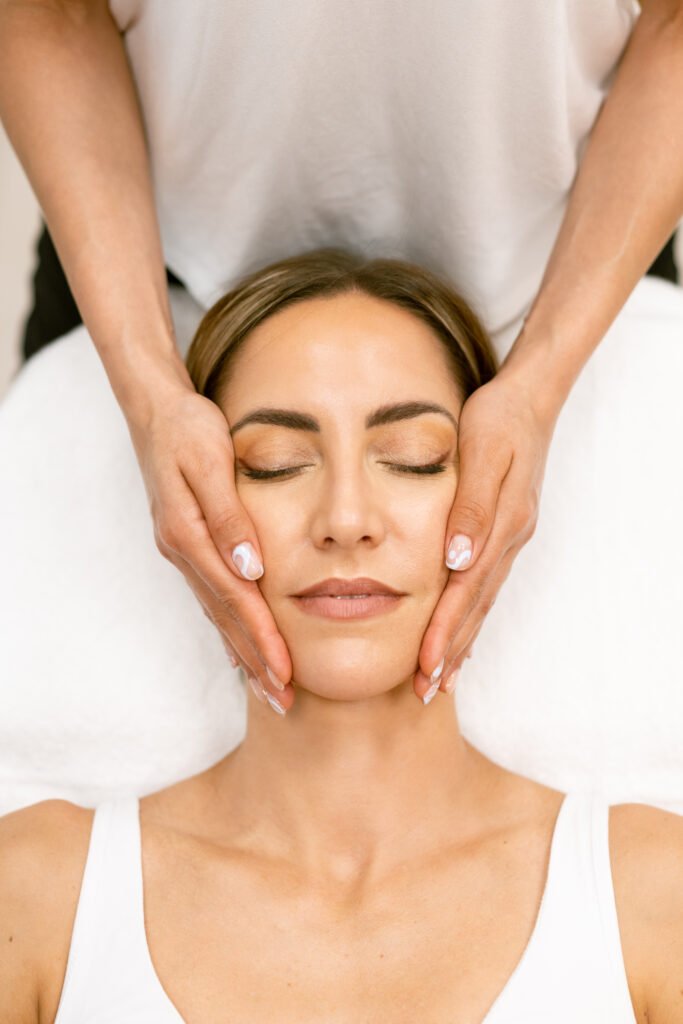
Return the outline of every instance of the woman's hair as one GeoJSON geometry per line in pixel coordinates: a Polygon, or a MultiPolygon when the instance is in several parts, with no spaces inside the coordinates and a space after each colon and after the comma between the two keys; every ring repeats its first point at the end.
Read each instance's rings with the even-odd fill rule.
{"type": "Polygon", "coordinates": [[[465,398],[495,375],[498,369],[497,359],[487,334],[470,306],[448,283],[429,271],[406,261],[388,258],[368,259],[354,252],[338,248],[322,248],[275,262],[246,276],[207,311],[198,326],[186,357],[186,365],[197,392],[218,403],[228,376],[231,360],[250,331],[271,315],[291,304],[308,299],[336,295],[355,291],[386,300],[407,310],[428,324],[445,345],[454,376],[465,398]]]}

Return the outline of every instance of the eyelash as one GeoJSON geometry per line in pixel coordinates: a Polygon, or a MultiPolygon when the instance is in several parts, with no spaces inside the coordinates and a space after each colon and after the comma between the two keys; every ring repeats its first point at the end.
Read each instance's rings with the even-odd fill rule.
{"type": "MultiPolygon", "coordinates": [[[[380,463],[389,466],[397,472],[421,475],[431,475],[440,473],[445,471],[446,467],[445,463],[439,462],[422,465],[411,466],[389,463],[380,463]]],[[[283,478],[292,475],[306,466],[292,467],[279,470],[264,470],[250,469],[244,466],[242,466],[244,474],[252,479],[266,479],[283,478]]]]}

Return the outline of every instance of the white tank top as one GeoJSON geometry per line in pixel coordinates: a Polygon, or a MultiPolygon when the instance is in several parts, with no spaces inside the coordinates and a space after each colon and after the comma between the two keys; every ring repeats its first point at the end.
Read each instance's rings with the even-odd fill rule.
{"type": "Polygon", "coordinates": [[[410,258],[447,276],[474,305],[493,337],[524,315],[538,290],[585,144],[640,10],[636,0],[299,0],[110,0],[110,8],[122,32],[144,112],[165,258],[201,306],[208,307],[242,275],[271,261],[324,245],[349,245],[367,254],[410,258]]]}
{"type": "MultiPolygon", "coordinates": [[[[608,847],[608,805],[597,793],[572,791],[564,798],[554,828],[545,887],[533,933],[514,972],[480,1024],[577,1024],[636,1024],[623,961],[608,847]]],[[[185,1024],[164,990],[154,968],[147,944],[144,921],[139,809],[138,798],[110,800],[99,805],[95,813],[56,1024],[185,1024]]]]}

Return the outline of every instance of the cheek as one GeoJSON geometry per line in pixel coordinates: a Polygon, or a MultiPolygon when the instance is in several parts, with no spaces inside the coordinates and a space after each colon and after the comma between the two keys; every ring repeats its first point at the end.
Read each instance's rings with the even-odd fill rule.
{"type": "Polygon", "coordinates": [[[291,582],[292,576],[292,562],[300,547],[304,529],[304,512],[301,502],[288,497],[286,490],[279,491],[274,487],[262,487],[257,484],[237,483],[238,496],[256,531],[266,571],[259,585],[266,599],[279,592],[278,586],[280,579],[285,578],[291,582]]]}
{"type": "Polygon", "coordinates": [[[446,529],[455,493],[455,482],[447,486],[445,481],[431,488],[427,484],[423,493],[413,493],[409,501],[397,502],[394,509],[394,519],[399,540],[409,559],[416,579],[422,581],[425,594],[435,595],[441,592],[449,577],[449,571],[445,564],[446,529]]]}

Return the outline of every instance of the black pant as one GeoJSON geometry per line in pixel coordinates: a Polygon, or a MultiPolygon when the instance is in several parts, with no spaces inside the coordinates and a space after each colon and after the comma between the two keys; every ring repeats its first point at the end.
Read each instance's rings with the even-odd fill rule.
{"type": "MultiPolygon", "coordinates": [[[[51,342],[79,325],[82,321],[46,226],[44,225],[37,244],[38,263],[33,278],[33,307],[25,323],[22,347],[22,356],[24,361],[51,342]]],[[[647,272],[678,284],[679,278],[674,256],[673,235],[647,272]]],[[[183,284],[171,271],[167,269],[168,284],[183,284]]]]}
{"type": "MultiPolygon", "coordinates": [[[[37,263],[33,278],[32,288],[33,304],[25,322],[22,344],[22,356],[24,363],[36,352],[83,322],[75,302],[47,227],[43,222],[42,231],[37,242],[37,263]]],[[[177,285],[183,283],[167,268],[167,283],[177,285]]]]}

